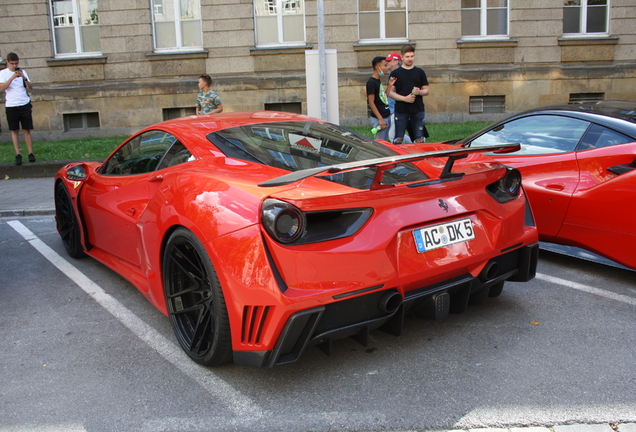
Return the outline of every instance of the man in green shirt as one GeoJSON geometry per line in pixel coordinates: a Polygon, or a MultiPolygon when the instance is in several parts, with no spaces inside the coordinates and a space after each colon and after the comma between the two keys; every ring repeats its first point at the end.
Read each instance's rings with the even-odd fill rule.
{"type": "Polygon", "coordinates": [[[196,106],[196,114],[215,114],[223,111],[223,107],[220,98],[216,92],[210,90],[212,80],[209,75],[200,75],[198,82],[198,86],[200,91],[197,97],[196,106]]]}

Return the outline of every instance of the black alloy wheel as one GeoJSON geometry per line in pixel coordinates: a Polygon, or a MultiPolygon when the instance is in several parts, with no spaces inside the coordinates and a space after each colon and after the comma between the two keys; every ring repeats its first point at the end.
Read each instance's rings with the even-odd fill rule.
{"type": "Polygon", "coordinates": [[[179,343],[184,350],[195,362],[207,366],[218,365],[231,360],[232,354],[229,321],[223,293],[215,271],[203,246],[193,233],[184,228],[178,228],[169,238],[163,256],[163,276],[164,288],[169,315],[172,326],[179,343]]]}
{"type": "Polygon", "coordinates": [[[80,239],[80,231],[78,221],[67,190],[65,186],[61,181],[56,184],[55,199],[56,224],[65,248],[68,254],[74,258],[80,258],[85,256],[80,239]]]}

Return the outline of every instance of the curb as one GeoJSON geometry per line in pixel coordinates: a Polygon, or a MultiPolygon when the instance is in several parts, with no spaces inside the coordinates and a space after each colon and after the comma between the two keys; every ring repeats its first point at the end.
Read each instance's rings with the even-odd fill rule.
{"type": "Polygon", "coordinates": [[[47,209],[34,209],[12,210],[0,210],[0,218],[20,217],[41,216],[55,216],[55,208],[49,208],[51,209],[45,208],[47,209]]]}
{"type": "Polygon", "coordinates": [[[0,179],[11,178],[9,179],[30,178],[54,177],[59,170],[66,165],[74,162],[103,161],[103,159],[86,159],[84,160],[40,161],[31,163],[27,161],[18,166],[13,163],[0,163],[0,179]]]}

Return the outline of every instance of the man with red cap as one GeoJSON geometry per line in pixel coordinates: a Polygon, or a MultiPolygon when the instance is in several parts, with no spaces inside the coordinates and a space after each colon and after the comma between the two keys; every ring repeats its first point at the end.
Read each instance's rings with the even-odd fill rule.
{"type": "MultiPolygon", "coordinates": [[[[402,58],[399,53],[394,52],[389,54],[386,58],[387,70],[389,74],[394,70],[401,66],[402,58]]],[[[389,97],[388,102],[389,108],[391,115],[391,122],[388,134],[389,141],[393,143],[395,132],[394,115],[395,109],[395,105],[396,101],[389,97]]],[[[393,85],[395,84],[396,78],[393,77],[389,79],[389,81],[387,88],[387,96],[390,95],[391,90],[393,85]]],[[[403,143],[411,143],[409,135],[404,135],[403,139],[403,143]]],[[[410,130],[410,124],[407,128],[407,132],[411,133],[410,130]]]]}

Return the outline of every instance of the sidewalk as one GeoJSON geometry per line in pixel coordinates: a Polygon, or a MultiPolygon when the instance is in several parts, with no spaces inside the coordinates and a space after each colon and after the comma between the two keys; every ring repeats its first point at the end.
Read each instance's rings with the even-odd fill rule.
{"type": "Polygon", "coordinates": [[[34,163],[24,162],[20,167],[12,163],[0,163],[0,217],[45,216],[54,215],[54,183],[53,178],[59,169],[72,161],[39,161],[34,163]]]}
{"type": "Polygon", "coordinates": [[[41,177],[39,178],[13,179],[0,179],[0,217],[46,216],[55,214],[54,197],[54,179],[51,177],[41,177]]]}

